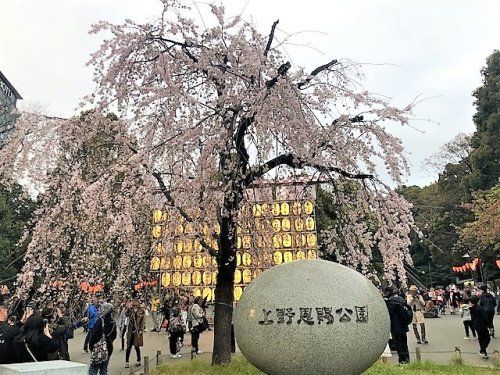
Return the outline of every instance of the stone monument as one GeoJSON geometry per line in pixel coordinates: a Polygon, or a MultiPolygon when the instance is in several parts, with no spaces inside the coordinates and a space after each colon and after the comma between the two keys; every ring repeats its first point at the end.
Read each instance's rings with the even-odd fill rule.
{"type": "Polygon", "coordinates": [[[264,372],[271,375],[336,375],[355,375],[360,374],[374,363],[384,350],[390,336],[390,321],[386,305],[377,288],[361,274],[349,268],[336,263],[322,260],[300,260],[282,264],[266,271],[249,284],[236,308],[234,318],[236,340],[243,354],[251,363],[264,372]]]}

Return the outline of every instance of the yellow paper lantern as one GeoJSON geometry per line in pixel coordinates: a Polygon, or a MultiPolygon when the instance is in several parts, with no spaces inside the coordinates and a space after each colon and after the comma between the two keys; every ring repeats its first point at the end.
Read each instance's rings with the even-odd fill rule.
{"type": "Polygon", "coordinates": [[[218,275],[217,271],[213,271],[215,272],[212,272],[212,283],[215,284],[216,284],[217,280],[217,275],[218,275]]]}
{"type": "Polygon", "coordinates": [[[292,252],[288,251],[287,250],[284,254],[284,262],[289,262],[293,261],[293,256],[292,252]]]}
{"type": "Polygon", "coordinates": [[[189,272],[184,272],[182,275],[182,284],[185,286],[189,286],[191,283],[191,273],[189,272]]]}
{"type": "Polygon", "coordinates": [[[274,263],[277,265],[281,264],[283,261],[283,255],[280,251],[276,251],[275,253],[274,251],[273,257],[274,263]]]}
{"type": "Polygon", "coordinates": [[[209,226],[207,224],[203,224],[202,227],[202,232],[204,236],[208,236],[210,233],[209,226]]]}
{"type": "Polygon", "coordinates": [[[196,269],[197,268],[203,268],[203,263],[204,259],[203,255],[199,254],[197,255],[196,255],[194,263],[196,269]]]}
{"type": "Polygon", "coordinates": [[[237,239],[237,249],[241,249],[242,244],[242,240],[240,236],[238,236],[237,239]]]}
{"type": "Polygon", "coordinates": [[[299,232],[300,232],[304,230],[304,223],[302,219],[300,218],[296,218],[294,221],[295,230],[299,232]]]}
{"type": "Polygon", "coordinates": [[[256,279],[262,272],[262,270],[260,269],[255,269],[253,273],[253,279],[256,279]]]}
{"type": "Polygon", "coordinates": [[[241,207],[241,213],[244,215],[242,216],[247,216],[249,212],[249,209],[248,204],[247,206],[246,204],[241,207]]]}
{"type": "Polygon", "coordinates": [[[169,287],[170,285],[171,280],[170,275],[169,273],[165,273],[162,275],[161,282],[163,287],[169,287]]]}
{"type": "Polygon", "coordinates": [[[285,216],[289,215],[289,204],[287,202],[283,202],[282,204],[281,202],[281,215],[285,216]]]}
{"type": "Polygon", "coordinates": [[[317,242],[316,235],[312,233],[307,235],[307,244],[309,247],[313,247],[316,246],[317,242]]]}
{"type": "Polygon", "coordinates": [[[261,206],[261,211],[263,216],[267,216],[269,213],[269,204],[267,203],[263,203],[261,206]]]}
{"type": "Polygon", "coordinates": [[[182,224],[179,224],[176,228],[176,234],[179,235],[183,234],[184,232],[184,228],[182,224]]]}
{"type": "Polygon", "coordinates": [[[247,235],[244,235],[242,239],[242,245],[244,249],[247,249],[251,247],[251,237],[247,235]]]}
{"type": "Polygon", "coordinates": [[[306,229],[309,231],[313,231],[315,228],[315,223],[313,218],[311,217],[307,217],[306,220],[306,229]]]}
{"type": "Polygon", "coordinates": [[[281,221],[278,219],[274,219],[272,222],[272,227],[274,232],[280,232],[281,228],[281,221]]]}
{"type": "Polygon", "coordinates": [[[251,277],[252,275],[251,270],[247,269],[245,269],[244,271],[243,269],[242,276],[243,282],[247,284],[250,283],[252,278],[251,277]]]}
{"type": "Polygon", "coordinates": [[[185,255],[183,258],[183,267],[186,268],[190,268],[192,263],[192,260],[190,255],[185,255]]]}
{"type": "Polygon", "coordinates": [[[281,248],[282,246],[282,239],[281,235],[277,234],[273,236],[273,244],[274,248],[281,248]]]}
{"type": "Polygon", "coordinates": [[[302,247],[306,245],[307,241],[306,236],[303,234],[297,234],[295,238],[296,240],[296,246],[298,247],[302,247]]]}
{"type": "Polygon", "coordinates": [[[162,253],[162,243],[160,242],[154,242],[152,245],[152,249],[153,255],[161,255],[162,253]]]}
{"type": "Polygon", "coordinates": [[[197,238],[194,242],[194,248],[196,252],[201,252],[203,249],[201,244],[199,240],[197,238]]]}
{"type": "Polygon", "coordinates": [[[187,223],[185,227],[185,233],[189,235],[195,234],[194,233],[194,227],[192,223],[187,223]]]}
{"type": "Polygon", "coordinates": [[[273,202],[272,210],[272,214],[275,216],[279,216],[281,211],[281,208],[279,203],[275,202],[274,204],[273,202]]]}
{"type": "Polygon", "coordinates": [[[301,214],[302,210],[302,206],[300,202],[295,201],[292,205],[292,213],[297,216],[301,214]]]}
{"type": "Polygon", "coordinates": [[[168,270],[166,269],[170,268],[170,263],[171,265],[170,258],[168,257],[162,257],[161,259],[160,268],[163,270],[168,270]]]}
{"type": "Polygon", "coordinates": [[[192,275],[192,280],[194,285],[200,285],[202,280],[202,276],[200,271],[194,271],[192,275]]]}
{"type": "Polygon", "coordinates": [[[210,266],[211,262],[211,257],[209,255],[205,255],[203,258],[203,265],[206,269],[207,268],[210,266]]]}
{"type": "Polygon", "coordinates": [[[292,246],[292,238],[290,234],[288,233],[285,234],[284,233],[282,238],[283,246],[283,247],[288,248],[292,246]]]}
{"type": "Polygon", "coordinates": [[[262,212],[260,204],[257,204],[253,205],[253,213],[254,217],[260,217],[262,216],[262,212]]]}
{"type": "Polygon", "coordinates": [[[201,297],[202,293],[201,289],[197,288],[195,288],[193,292],[194,297],[201,297]]]}
{"type": "Polygon", "coordinates": [[[157,271],[160,267],[160,258],[156,257],[154,257],[151,259],[151,263],[150,267],[152,271],[157,271]]]}
{"type": "Polygon", "coordinates": [[[242,232],[242,230],[241,226],[238,225],[236,228],[236,232],[237,234],[241,234],[242,232]]]}
{"type": "Polygon", "coordinates": [[[180,272],[174,272],[172,278],[172,282],[174,286],[180,286],[182,281],[182,277],[180,272]]]}
{"type": "Polygon", "coordinates": [[[305,255],[304,251],[300,250],[298,251],[297,251],[296,255],[296,259],[299,260],[305,259],[306,255],[305,255]]]}
{"type": "Polygon", "coordinates": [[[217,261],[215,257],[212,257],[212,266],[216,267],[217,265],[217,261]]]}
{"type": "Polygon", "coordinates": [[[192,251],[193,247],[193,241],[189,239],[186,239],[183,246],[183,251],[186,253],[190,253],[192,251]]]}
{"type": "Polygon", "coordinates": [[[210,271],[207,271],[203,272],[203,284],[206,285],[211,285],[212,283],[212,273],[210,271]]]}
{"type": "Polygon", "coordinates": [[[238,251],[236,254],[236,260],[237,266],[240,266],[241,264],[241,255],[238,251]]]}
{"type": "Polygon", "coordinates": [[[176,249],[177,253],[182,253],[183,249],[183,247],[184,245],[182,240],[178,240],[176,243],[176,249]]]}
{"type": "Polygon", "coordinates": [[[219,250],[219,248],[217,240],[216,241],[215,239],[211,241],[211,246],[214,250],[218,251],[216,250],[219,250]]]}
{"type": "Polygon", "coordinates": [[[235,301],[239,301],[243,293],[243,289],[240,287],[235,287],[234,290],[234,297],[235,301]]]}
{"type": "Polygon", "coordinates": [[[291,228],[291,223],[289,218],[284,218],[281,223],[281,227],[282,231],[289,231],[291,228]]]}
{"type": "Polygon", "coordinates": [[[156,208],[153,212],[153,223],[158,223],[162,220],[163,212],[161,210],[157,209],[156,208]]]}
{"type": "Polygon", "coordinates": [[[236,269],[234,275],[234,283],[237,284],[241,283],[242,277],[241,271],[238,269],[236,269]]]}
{"type": "Polygon", "coordinates": [[[316,251],[314,250],[308,250],[307,255],[307,259],[316,259],[317,257],[316,251]]]}
{"type": "Polygon", "coordinates": [[[221,229],[219,224],[217,224],[214,226],[214,230],[216,234],[220,234],[221,229]]]}
{"type": "Polygon", "coordinates": [[[249,253],[245,252],[244,254],[243,252],[242,261],[243,265],[247,266],[251,265],[252,261],[251,256],[249,253]]]}
{"type": "Polygon", "coordinates": [[[204,288],[202,294],[202,298],[207,299],[207,301],[211,301],[212,299],[212,290],[209,288],[204,288]]]}
{"type": "Polygon", "coordinates": [[[159,225],[154,225],[152,230],[152,234],[154,238],[160,238],[162,231],[162,227],[159,225]]]}
{"type": "Polygon", "coordinates": [[[306,201],[304,204],[304,212],[308,215],[312,214],[313,210],[314,210],[314,206],[312,202],[310,201],[306,201]]]}
{"type": "Polygon", "coordinates": [[[182,256],[176,255],[173,260],[173,265],[174,269],[180,269],[182,266],[183,261],[182,256]]]}

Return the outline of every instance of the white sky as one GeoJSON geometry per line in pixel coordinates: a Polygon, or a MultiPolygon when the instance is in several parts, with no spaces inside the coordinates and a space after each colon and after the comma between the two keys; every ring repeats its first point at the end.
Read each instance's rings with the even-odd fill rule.
{"type": "MultiPolygon", "coordinates": [[[[273,21],[280,19],[279,29],[286,32],[313,31],[299,36],[293,41],[318,48],[321,53],[311,48],[292,46],[286,47],[294,63],[310,70],[334,58],[346,58],[367,64],[363,68],[366,78],[363,83],[368,90],[392,97],[396,105],[405,105],[419,96],[429,99],[419,104],[415,112],[418,119],[411,124],[420,130],[408,128],[394,130],[403,140],[411,165],[412,174],[408,177],[408,184],[424,185],[436,179],[437,175],[430,175],[422,169],[422,160],[459,132],[473,132],[472,116],[474,112],[472,91],[481,85],[480,69],[484,64],[487,56],[500,47],[500,1],[476,0],[465,1],[453,0],[354,0],[348,1],[330,0],[226,0],[229,15],[239,13],[246,4],[244,16],[254,21],[263,34],[267,34],[273,21]]],[[[140,21],[156,18],[161,10],[161,3],[156,0],[0,0],[0,69],[24,98],[23,105],[41,104],[50,115],[69,116],[73,114],[81,98],[93,90],[92,69],[85,66],[91,52],[97,49],[102,36],[87,34],[91,24],[99,20],[106,20],[117,23],[127,18],[140,21]]]]}

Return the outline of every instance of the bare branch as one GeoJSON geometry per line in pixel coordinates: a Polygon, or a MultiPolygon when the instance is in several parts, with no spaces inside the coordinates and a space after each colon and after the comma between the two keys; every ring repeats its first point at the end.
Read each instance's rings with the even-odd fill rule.
{"type": "Polygon", "coordinates": [[[271,28],[271,31],[269,35],[266,47],[264,53],[264,57],[268,58],[267,57],[267,56],[270,50],[274,36],[275,30],[279,22],[279,20],[276,20],[273,24],[271,28]]]}
{"type": "Polygon", "coordinates": [[[332,66],[337,64],[339,60],[335,59],[331,61],[314,69],[307,78],[303,81],[297,84],[297,87],[300,89],[306,85],[317,75],[321,72],[327,70],[332,66]]]}

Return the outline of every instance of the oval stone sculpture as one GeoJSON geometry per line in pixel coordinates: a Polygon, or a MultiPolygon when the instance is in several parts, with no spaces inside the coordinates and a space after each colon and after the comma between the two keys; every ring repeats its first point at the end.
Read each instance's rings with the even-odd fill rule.
{"type": "Polygon", "coordinates": [[[239,347],[246,358],[255,366],[265,373],[272,375],[325,375],[329,374],[350,375],[360,374],[374,363],[380,357],[388,341],[390,332],[390,320],[385,303],[376,287],[360,273],[339,264],[322,260],[300,260],[279,265],[264,272],[246,288],[235,310],[234,322],[236,339],[239,347]]]}

